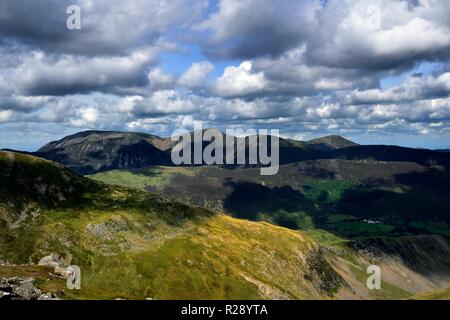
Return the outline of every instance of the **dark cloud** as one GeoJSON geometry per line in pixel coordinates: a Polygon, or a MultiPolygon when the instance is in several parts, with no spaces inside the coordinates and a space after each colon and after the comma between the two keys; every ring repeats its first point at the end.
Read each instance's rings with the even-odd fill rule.
{"type": "Polygon", "coordinates": [[[159,52],[159,48],[149,48],[136,51],[127,56],[109,57],[81,57],[65,55],[59,57],[55,62],[52,58],[48,58],[44,53],[37,53],[26,57],[18,68],[14,70],[13,78],[19,89],[30,95],[63,95],[81,93],[88,93],[94,91],[102,91],[107,92],[118,86],[130,87],[135,86],[144,85],[148,82],[146,72],[150,65],[156,61],[156,56],[159,52]]]}
{"type": "Polygon", "coordinates": [[[248,1],[229,0],[221,1],[217,11],[196,26],[195,31],[212,31],[211,36],[204,42],[204,50],[208,55],[218,58],[228,58],[249,59],[267,55],[275,57],[290,49],[298,46],[307,35],[314,28],[313,21],[314,10],[317,9],[317,4],[295,1],[282,1],[278,2],[267,0],[256,0],[248,1]]]}
{"type": "Polygon", "coordinates": [[[72,54],[95,55],[105,55],[124,54],[134,50],[139,47],[145,47],[155,42],[164,33],[181,27],[198,17],[206,3],[202,0],[193,2],[186,0],[135,0],[131,1],[111,0],[98,0],[94,1],[80,0],[49,0],[45,1],[23,0],[1,1],[0,6],[0,35],[4,38],[13,40],[47,51],[72,54]],[[81,30],[68,30],[66,23],[68,16],[66,10],[71,5],[77,5],[81,8],[82,26],[81,30]]]}

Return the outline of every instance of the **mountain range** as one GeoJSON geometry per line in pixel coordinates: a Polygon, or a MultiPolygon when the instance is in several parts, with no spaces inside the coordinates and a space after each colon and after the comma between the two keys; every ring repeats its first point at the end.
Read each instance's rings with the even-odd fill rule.
{"type": "MultiPolygon", "coordinates": [[[[88,174],[117,169],[134,169],[154,165],[173,166],[170,154],[175,144],[170,139],[142,133],[126,132],[84,131],[64,138],[58,141],[50,142],[32,154],[49,160],[58,162],[81,174],[88,174]]],[[[308,141],[301,141],[279,138],[280,164],[286,164],[309,160],[328,159],[340,159],[355,160],[370,159],[382,161],[399,161],[414,162],[426,165],[450,165],[450,154],[431,150],[406,148],[394,146],[365,146],[359,145],[340,136],[328,136],[308,141]]],[[[244,139],[247,150],[249,145],[249,138],[233,138],[237,140],[244,139]]],[[[246,155],[248,164],[248,151],[246,155]]]]}
{"type": "Polygon", "coordinates": [[[44,292],[51,292],[64,299],[401,299],[447,299],[450,280],[450,193],[449,154],[437,151],[389,146],[362,146],[336,135],[304,142],[280,138],[280,159],[282,164],[276,176],[261,176],[255,166],[174,166],[169,155],[175,144],[169,139],[141,133],[86,131],[52,142],[33,153],[0,151],[0,279],[14,276],[35,278],[35,286],[44,292]],[[62,278],[55,275],[54,264],[61,268],[76,264],[82,271],[82,290],[68,291],[62,278]],[[367,267],[374,264],[381,266],[383,276],[381,290],[370,290],[366,287],[367,267]],[[53,260],[50,266],[41,262],[53,260]]]}

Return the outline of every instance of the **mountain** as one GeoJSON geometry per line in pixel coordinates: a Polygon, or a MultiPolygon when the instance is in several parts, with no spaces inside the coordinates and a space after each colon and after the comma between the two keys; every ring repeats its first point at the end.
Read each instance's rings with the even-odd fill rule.
{"type": "MultiPolygon", "coordinates": [[[[148,134],[131,132],[117,132],[87,131],[66,137],[58,141],[52,142],[39,149],[34,155],[60,163],[81,174],[90,174],[117,169],[136,169],[153,165],[172,166],[171,152],[176,143],[169,138],[163,138],[148,134]]],[[[279,138],[279,146],[280,164],[288,164],[311,160],[327,159],[370,160],[400,162],[413,162],[425,165],[450,165],[450,153],[421,149],[416,149],[393,146],[359,145],[340,136],[328,136],[308,141],[301,141],[279,138]]],[[[227,168],[235,168],[258,167],[262,165],[249,165],[249,148],[258,146],[261,136],[257,136],[256,143],[248,137],[243,138],[233,137],[235,144],[235,151],[241,150],[243,145],[246,151],[245,165],[236,164],[237,153],[235,152],[234,165],[226,165],[227,168]]],[[[216,131],[225,141],[226,135],[217,130],[216,131]]],[[[203,151],[210,142],[202,142],[203,151]]],[[[224,160],[227,151],[224,146],[224,160]]],[[[193,151],[193,141],[190,145],[193,151]]]]}
{"type": "MultiPolygon", "coordinates": [[[[82,174],[102,173],[92,177],[97,180],[153,192],[159,192],[189,204],[215,209],[235,217],[268,222],[295,230],[307,228],[313,225],[319,226],[341,237],[363,236],[369,229],[371,235],[394,235],[431,234],[450,235],[450,189],[450,154],[423,149],[416,149],[393,146],[368,146],[358,145],[340,136],[330,136],[304,142],[280,138],[280,169],[276,176],[262,177],[250,165],[226,166],[227,171],[219,167],[199,166],[177,167],[170,162],[170,152],[174,145],[171,139],[136,133],[88,131],[71,136],[44,146],[36,154],[57,161],[82,174]],[[335,216],[340,217],[338,222],[333,221],[335,216]],[[368,221],[378,221],[369,225],[368,221]]],[[[240,140],[248,151],[251,141],[258,143],[261,136],[256,139],[232,137],[238,146],[240,140]]],[[[215,134],[226,136],[217,130],[215,134]]]]}
{"type": "Polygon", "coordinates": [[[189,299],[322,298],[334,296],[344,283],[338,274],[325,259],[319,246],[305,235],[266,224],[249,222],[232,218],[203,209],[190,207],[160,196],[131,189],[109,186],[77,175],[57,164],[28,155],[0,151],[0,260],[9,264],[0,263],[0,279],[6,276],[37,277],[37,286],[46,291],[53,289],[58,296],[64,288],[58,279],[45,280],[50,276],[48,267],[37,263],[44,258],[63,265],[74,264],[82,269],[82,291],[66,291],[64,299],[112,299],[116,298],[141,299],[148,297],[159,299],[189,299]],[[278,276],[286,271],[286,277],[278,276]]]}
{"type": "Polygon", "coordinates": [[[42,203],[52,208],[62,202],[74,202],[78,201],[77,196],[94,188],[97,184],[78,175],[61,165],[53,162],[25,154],[9,152],[0,152],[0,162],[1,166],[0,177],[0,201],[3,203],[10,203],[13,207],[16,205],[22,206],[26,203],[42,203]]]}
{"type": "Polygon", "coordinates": [[[54,161],[58,162],[76,171],[81,174],[103,171],[113,169],[135,168],[158,164],[159,165],[170,164],[170,154],[164,151],[167,141],[156,136],[140,133],[116,132],[86,131],[69,136],[57,141],[49,143],[38,150],[35,155],[54,161]]]}
{"type": "MultiPolygon", "coordinates": [[[[50,160],[58,162],[81,174],[89,174],[116,169],[128,169],[139,168],[154,165],[172,165],[170,153],[176,142],[172,142],[170,138],[162,138],[152,135],[142,133],[130,132],[84,131],[64,138],[58,141],[51,142],[32,154],[50,160]]],[[[311,160],[326,157],[327,152],[341,148],[356,145],[350,141],[338,136],[330,136],[305,142],[279,138],[280,152],[280,163],[284,164],[307,160],[311,160]]],[[[246,166],[249,166],[249,147],[257,147],[261,137],[257,136],[257,145],[250,145],[250,138],[233,137],[235,148],[234,163],[237,163],[237,151],[243,149],[239,146],[244,146],[246,153],[246,166]]],[[[224,142],[227,136],[216,129],[216,133],[222,136],[224,142]]],[[[229,168],[242,167],[242,165],[228,165],[229,168]]],[[[203,149],[210,143],[204,142],[201,149],[203,149]]],[[[227,150],[224,146],[224,164],[227,150]]],[[[195,133],[190,133],[191,139],[195,133]]],[[[192,150],[194,145],[192,141],[191,146],[192,150]]]]}
{"type": "MultiPolygon", "coordinates": [[[[288,299],[393,299],[406,298],[420,292],[427,292],[446,288],[450,280],[448,266],[450,254],[450,239],[441,236],[386,238],[349,241],[328,236],[326,231],[314,230],[307,232],[290,230],[263,222],[254,222],[235,218],[213,211],[186,205],[160,195],[131,188],[109,185],[83,177],[53,162],[29,155],[0,151],[0,279],[35,277],[34,286],[43,292],[48,292],[64,299],[146,299],[288,299]],[[70,265],[78,265],[82,271],[82,290],[68,291],[61,276],[55,276],[54,264],[63,269],[70,265]],[[373,292],[365,288],[367,266],[374,263],[383,263],[383,274],[387,275],[381,290],[373,292]],[[333,239],[333,241],[319,241],[314,239],[333,239]],[[52,261],[51,266],[41,261],[52,261]]],[[[184,168],[176,170],[195,170],[200,168],[184,168]]]]}
{"type": "Polygon", "coordinates": [[[326,157],[328,158],[354,160],[369,159],[381,161],[390,161],[413,162],[425,165],[439,165],[450,166],[450,154],[448,153],[424,149],[418,149],[395,146],[377,145],[360,145],[358,146],[348,147],[331,151],[326,157]]]}
{"type": "Polygon", "coordinates": [[[327,136],[320,138],[315,139],[308,141],[308,144],[311,144],[322,145],[332,150],[335,149],[339,149],[356,146],[359,145],[343,137],[335,135],[329,135],[331,136],[327,136]]]}

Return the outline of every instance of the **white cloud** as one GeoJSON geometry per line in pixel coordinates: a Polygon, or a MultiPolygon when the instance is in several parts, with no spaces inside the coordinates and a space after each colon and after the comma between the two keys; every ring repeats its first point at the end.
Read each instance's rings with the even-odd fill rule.
{"type": "Polygon", "coordinates": [[[213,71],[214,67],[211,63],[207,61],[202,62],[194,63],[187,69],[185,73],[183,73],[179,79],[179,83],[184,86],[188,88],[198,88],[204,86],[207,76],[213,71]]]}
{"type": "Polygon", "coordinates": [[[321,79],[314,84],[316,90],[334,90],[351,89],[352,85],[352,83],[348,81],[344,81],[340,79],[331,79],[323,78],[325,79],[321,79]]]}
{"type": "Polygon", "coordinates": [[[2,110],[4,111],[0,111],[0,123],[5,122],[7,122],[11,120],[14,114],[14,112],[10,110],[2,110]]]}
{"type": "Polygon", "coordinates": [[[375,33],[369,41],[372,43],[374,54],[382,56],[386,56],[400,54],[404,55],[405,54],[411,55],[424,53],[430,50],[437,50],[441,48],[448,48],[450,45],[450,30],[436,25],[431,21],[418,17],[417,17],[403,25],[398,25],[386,30],[381,30],[375,33]]]}
{"type": "Polygon", "coordinates": [[[157,67],[158,68],[153,68],[148,74],[148,79],[150,86],[153,90],[170,89],[173,85],[175,81],[174,77],[170,74],[165,73],[162,69],[157,67]]]}
{"type": "Polygon", "coordinates": [[[450,26],[448,22],[449,7],[445,0],[435,0],[432,5],[427,5],[427,0],[419,0],[415,3],[407,1],[374,0],[344,1],[332,0],[327,3],[326,9],[318,11],[316,23],[317,30],[304,40],[309,44],[308,56],[314,61],[323,65],[342,67],[351,67],[365,69],[390,69],[398,67],[403,64],[411,64],[424,58],[439,54],[444,55],[450,48],[450,26]]]}
{"type": "Polygon", "coordinates": [[[438,96],[448,96],[450,93],[450,72],[445,72],[437,75],[417,76],[411,76],[405,79],[405,81],[398,85],[384,90],[380,89],[359,90],[355,90],[348,94],[346,98],[346,103],[353,104],[370,104],[379,103],[402,102],[407,102],[416,100],[427,99],[438,96]]]}
{"type": "Polygon", "coordinates": [[[136,99],[133,106],[134,114],[140,115],[144,115],[153,114],[151,115],[178,113],[186,113],[194,111],[197,109],[197,105],[193,101],[194,97],[186,97],[182,95],[178,92],[174,90],[162,90],[154,92],[149,96],[144,99],[136,99]]]}
{"type": "Polygon", "coordinates": [[[216,80],[216,89],[219,95],[228,97],[254,94],[260,92],[266,88],[267,84],[267,80],[262,72],[252,73],[252,61],[243,61],[238,67],[230,66],[225,69],[223,75],[216,80]]]}
{"type": "Polygon", "coordinates": [[[139,96],[128,96],[124,98],[117,104],[117,107],[116,107],[119,112],[132,112],[136,104],[140,103],[144,98],[145,97],[139,96]]]}
{"type": "Polygon", "coordinates": [[[79,119],[71,119],[69,124],[75,127],[84,127],[94,125],[97,121],[99,117],[99,112],[96,108],[92,107],[87,107],[80,110],[79,109],[78,115],[79,119]]]}

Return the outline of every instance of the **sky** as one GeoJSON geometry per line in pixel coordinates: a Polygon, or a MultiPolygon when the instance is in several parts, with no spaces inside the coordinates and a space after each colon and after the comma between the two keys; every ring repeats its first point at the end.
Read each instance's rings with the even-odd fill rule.
{"type": "Polygon", "coordinates": [[[80,131],[89,130],[138,131],[169,137],[176,128],[192,129],[194,121],[203,121],[203,126],[224,129],[279,129],[281,136],[302,140],[333,134],[338,134],[362,144],[389,144],[429,148],[450,148],[450,7],[447,0],[295,0],[290,1],[246,0],[9,0],[0,2],[0,148],[35,150],[46,143],[80,131]],[[67,29],[67,8],[72,5],[80,7],[81,29],[67,29]]]}

